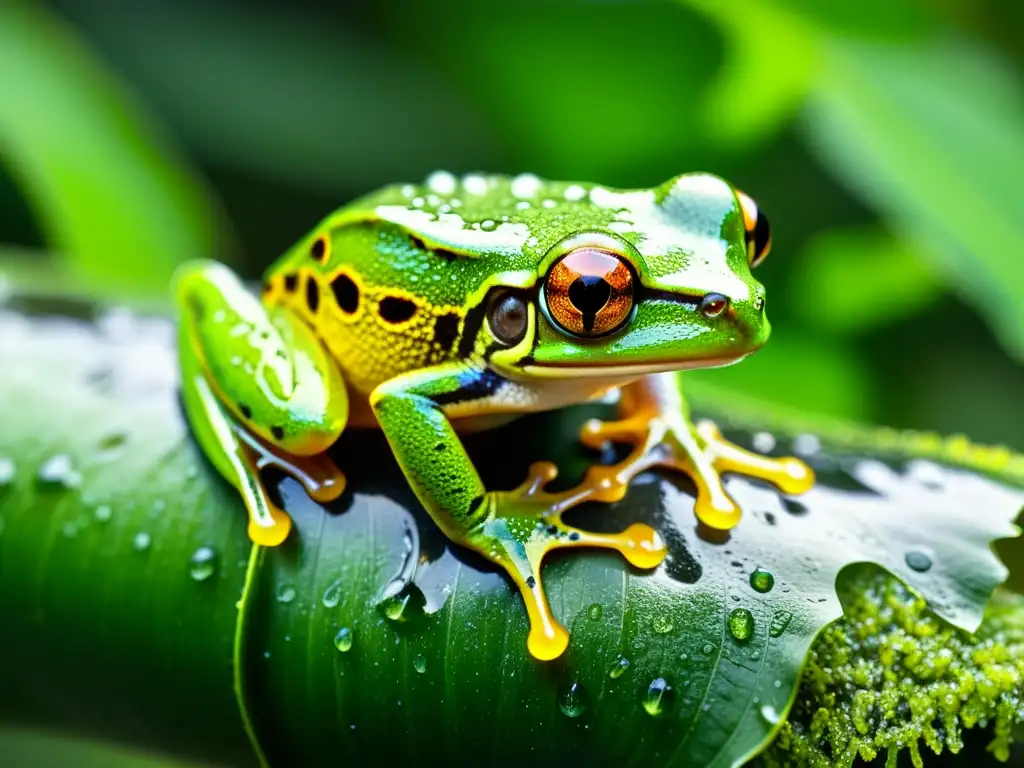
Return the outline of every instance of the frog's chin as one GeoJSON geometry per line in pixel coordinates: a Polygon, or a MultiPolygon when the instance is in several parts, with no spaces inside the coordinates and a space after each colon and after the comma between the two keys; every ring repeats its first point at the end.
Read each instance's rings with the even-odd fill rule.
{"type": "Polygon", "coordinates": [[[524,365],[519,369],[527,375],[534,378],[562,379],[571,378],[596,378],[605,379],[632,378],[659,373],[707,368],[722,367],[735,364],[751,353],[743,353],[738,355],[693,359],[683,361],[679,360],[629,364],[598,364],[580,365],[566,364],[524,365]]]}

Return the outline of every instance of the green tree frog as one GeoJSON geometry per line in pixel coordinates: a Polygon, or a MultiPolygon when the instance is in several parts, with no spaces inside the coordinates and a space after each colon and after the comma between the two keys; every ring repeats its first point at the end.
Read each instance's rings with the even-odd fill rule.
{"type": "Polygon", "coordinates": [[[390,185],[334,212],[270,267],[258,297],[226,267],[211,261],[185,263],[175,279],[183,401],[193,432],[215,467],[240,492],[249,515],[249,535],[258,545],[275,546],[287,537],[292,522],[268,497],[259,470],[274,464],[295,476],[317,500],[330,501],[343,493],[344,477],[325,454],[344,429],[381,428],[416,496],[449,539],[503,567],[523,596],[529,620],[528,649],[539,660],[555,659],[566,649],[570,637],[551,612],[541,577],[542,559],[555,548],[595,547],[616,550],[637,568],[656,568],[667,552],[655,530],[639,522],[616,534],[588,532],[563,523],[563,512],[585,501],[616,502],[636,474],[660,466],[689,474],[696,486],[695,515],[702,524],[718,530],[736,526],[742,513],[721,484],[724,471],[764,479],[789,495],[806,491],[814,483],[813,471],[797,458],[771,459],[726,442],[711,422],[692,422],[682,395],[680,371],[733,364],[760,348],[769,337],[764,288],[749,271],[770,251],[769,223],[751,198],[715,175],[686,173],[650,189],[622,190],[592,184],[546,181],[528,173],[514,177],[433,173],[420,185],[390,185]],[[494,426],[524,413],[558,408],[604,396],[612,390],[621,392],[618,421],[585,423],[581,440],[594,448],[614,441],[631,448],[622,462],[592,467],[579,486],[557,494],[544,489],[557,472],[551,463],[537,462],[521,486],[512,490],[486,488],[459,438],[460,433],[494,426]]]}

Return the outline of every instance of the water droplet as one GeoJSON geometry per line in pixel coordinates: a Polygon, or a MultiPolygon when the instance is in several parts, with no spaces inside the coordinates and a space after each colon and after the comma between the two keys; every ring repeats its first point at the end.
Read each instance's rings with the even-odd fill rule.
{"type": "Polygon", "coordinates": [[[137,551],[145,551],[151,546],[151,538],[149,534],[145,532],[138,532],[133,539],[133,548],[137,551]]]}
{"type": "Polygon", "coordinates": [[[620,656],[614,661],[613,661],[608,670],[609,677],[613,679],[617,679],[623,675],[630,666],[630,662],[627,658],[620,656]]]}
{"type": "Polygon", "coordinates": [[[659,616],[653,620],[652,625],[654,632],[658,634],[666,634],[671,632],[674,628],[674,624],[670,616],[659,616]]]}
{"type": "Polygon", "coordinates": [[[642,703],[646,712],[653,717],[658,717],[670,711],[674,700],[674,691],[671,685],[663,678],[659,677],[652,681],[644,695],[642,703]]]}
{"type": "Polygon", "coordinates": [[[705,643],[703,647],[702,646],[703,653],[707,654],[711,654],[714,650],[714,646],[710,643],[705,643]]]}
{"type": "Polygon", "coordinates": [[[296,589],[291,585],[286,583],[278,584],[276,595],[277,601],[281,603],[289,603],[293,601],[296,596],[296,589]]]}
{"type": "Polygon", "coordinates": [[[335,580],[324,590],[322,597],[322,604],[328,608],[335,608],[339,603],[342,595],[341,578],[335,580]]]}
{"type": "Polygon", "coordinates": [[[733,637],[739,641],[744,642],[748,641],[754,635],[754,619],[752,614],[748,609],[742,608],[736,608],[730,612],[727,622],[729,630],[733,637]]]}
{"type": "Polygon", "coordinates": [[[413,660],[413,666],[416,672],[420,674],[425,674],[427,667],[427,660],[423,654],[417,654],[413,660]]]}
{"type": "Polygon", "coordinates": [[[211,546],[202,546],[197,549],[190,558],[190,563],[189,572],[192,579],[198,582],[204,581],[210,578],[214,573],[216,569],[216,552],[211,546]]]}
{"type": "Polygon", "coordinates": [[[13,460],[5,457],[0,457],[0,489],[8,487],[12,485],[16,476],[16,465],[13,460]]]}
{"type": "Polygon", "coordinates": [[[94,511],[94,516],[97,521],[102,522],[108,522],[112,517],[112,508],[108,505],[103,504],[96,507],[94,511]]]}
{"type": "Polygon", "coordinates": [[[559,707],[563,714],[571,718],[576,718],[583,714],[587,706],[587,695],[581,683],[577,682],[573,682],[562,690],[559,695],[558,701],[559,707]]]}
{"type": "Polygon", "coordinates": [[[803,434],[796,437],[793,442],[793,451],[798,455],[807,457],[815,454],[819,452],[821,448],[821,441],[816,435],[810,434],[803,434]]]}
{"type": "Polygon", "coordinates": [[[379,610],[387,619],[397,622],[403,622],[422,614],[426,603],[425,597],[420,589],[414,584],[410,582],[402,585],[398,591],[383,598],[378,605],[379,610]]]}
{"type": "Polygon", "coordinates": [[[57,454],[45,461],[37,473],[37,479],[40,485],[50,488],[58,488],[69,489],[78,487],[81,483],[82,477],[74,468],[71,457],[67,454],[57,454]]]}
{"type": "Polygon", "coordinates": [[[588,608],[587,612],[588,618],[595,621],[599,621],[602,617],[603,613],[603,607],[598,603],[593,603],[588,608]]]}
{"type": "Polygon", "coordinates": [[[488,219],[480,222],[480,229],[484,231],[494,231],[497,227],[497,223],[493,220],[488,219]]]}
{"type": "Polygon", "coordinates": [[[924,552],[917,550],[912,550],[906,554],[905,559],[907,566],[913,570],[922,573],[928,571],[932,566],[932,559],[924,552]]]}
{"type": "Polygon", "coordinates": [[[769,627],[769,635],[773,638],[778,638],[783,634],[789,625],[794,615],[790,611],[780,610],[775,612],[771,619],[769,627]]]}
{"type": "Polygon", "coordinates": [[[767,454],[774,450],[776,446],[776,438],[770,433],[764,431],[755,433],[752,437],[752,446],[755,452],[767,454]]]}
{"type": "Polygon", "coordinates": [[[352,630],[347,627],[342,627],[337,633],[334,639],[334,645],[338,651],[344,653],[349,651],[352,647],[354,639],[352,630]]]}
{"type": "Polygon", "coordinates": [[[752,588],[759,593],[766,593],[772,590],[775,582],[774,575],[768,570],[758,567],[750,575],[750,583],[752,588]]]}
{"type": "Polygon", "coordinates": [[[776,725],[780,722],[781,717],[777,710],[772,705],[763,705],[760,709],[760,715],[770,725],[776,725]]]}

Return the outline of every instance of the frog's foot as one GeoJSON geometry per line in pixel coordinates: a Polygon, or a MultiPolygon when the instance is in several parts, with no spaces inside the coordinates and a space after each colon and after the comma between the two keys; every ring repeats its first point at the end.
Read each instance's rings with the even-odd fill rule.
{"type": "Polygon", "coordinates": [[[267,468],[274,468],[292,477],[302,485],[311,498],[322,504],[334,501],[342,495],[346,486],[346,478],[326,453],[315,454],[310,456],[297,456],[288,454],[256,437],[240,426],[235,426],[235,432],[253,454],[256,470],[261,471],[267,468]]]}
{"type": "Polygon", "coordinates": [[[654,529],[644,524],[633,524],[620,533],[609,534],[589,532],[566,525],[561,518],[566,510],[588,500],[600,500],[606,487],[599,479],[559,493],[546,492],[543,487],[557,476],[557,469],[549,461],[532,464],[527,480],[515,490],[504,492],[489,492],[483,500],[482,522],[465,535],[463,542],[503,568],[509,573],[524,598],[530,623],[528,649],[536,659],[551,660],[561,655],[569,643],[569,633],[552,615],[541,576],[542,561],[550,551],[562,548],[589,547],[615,550],[637,568],[654,568],[661,563],[667,552],[664,542],[654,529]]]}
{"type": "Polygon", "coordinates": [[[621,463],[599,468],[612,484],[606,495],[623,494],[628,480],[647,469],[664,466],[685,473],[693,479],[697,493],[695,512],[700,522],[714,529],[729,530],[739,522],[742,511],[723,488],[721,473],[732,472],[773,482],[783,493],[798,494],[809,490],[815,482],[814,473],[803,461],[791,457],[775,459],[755,454],[725,440],[713,422],[704,420],[692,425],[680,412],[664,413],[655,402],[640,402],[634,412],[621,420],[606,422],[591,420],[584,425],[581,434],[582,443],[597,449],[612,442],[631,445],[634,449],[621,463]]]}

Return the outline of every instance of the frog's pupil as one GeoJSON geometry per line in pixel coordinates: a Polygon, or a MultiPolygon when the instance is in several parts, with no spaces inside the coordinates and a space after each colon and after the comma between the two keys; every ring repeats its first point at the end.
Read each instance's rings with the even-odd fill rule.
{"type": "Polygon", "coordinates": [[[582,315],[584,330],[589,333],[593,328],[596,316],[607,304],[612,292],[612,288],[608,281],[602,276],[596,275],[580,275],[570,286],[568,290],[568,299],[582,315]]]}

